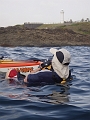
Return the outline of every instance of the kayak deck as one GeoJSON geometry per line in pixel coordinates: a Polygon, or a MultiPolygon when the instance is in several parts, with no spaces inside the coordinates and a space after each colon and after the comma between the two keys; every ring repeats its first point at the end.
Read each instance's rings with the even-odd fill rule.
{"type": "Polygon", "coordinates": [[[6,72],[10,69],[16,69],[20,72],[24,74],[29,73],[33,70],[37,68],[38,68],[39,64],[40,66],[41,61],[28,60],[26,61],[20,61],[6,60],[1,60],[0,63],[0,72],[6,72]]]}
{"type": "Polygon", "coordinates": [[[27,66],[31,66],[40,65],[41,62],[39,61],[12,61],[8,62],[4,62],[0,63],[0,68],[13,67],[27,66]]]}

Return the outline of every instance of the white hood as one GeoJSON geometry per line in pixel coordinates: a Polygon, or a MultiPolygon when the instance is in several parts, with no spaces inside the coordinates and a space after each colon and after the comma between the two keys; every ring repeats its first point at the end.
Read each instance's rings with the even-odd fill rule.
{"type": "Polygon", "coordinates": [[[54,70],[61,78],[66,79],[68,78],[69,74],[69,65],[65,65],[65,64],[69,64],[70,62],[71,57],[69,52],[65,49],[61,49],[57,50],[57,49],[52,48],[51,47],[50,52],[54,55],[52,61],[52,66],[54,70]]]}

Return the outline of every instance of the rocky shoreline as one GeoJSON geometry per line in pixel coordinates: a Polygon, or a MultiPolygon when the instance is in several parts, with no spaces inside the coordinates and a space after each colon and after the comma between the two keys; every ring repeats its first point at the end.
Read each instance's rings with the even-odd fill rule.
{"type": "Polygon", "coordinates": [[[32,29],[16,27],[9,27],[5,28],[0,28],[0,46],[7,47],[25,46],[45,47],[48,46],[48,47],[55,46],[90,46],[90,35],[86,35],[78,33],[75,32],[69,29],[61,29],[63,28],[55,29],[32,29]]]}

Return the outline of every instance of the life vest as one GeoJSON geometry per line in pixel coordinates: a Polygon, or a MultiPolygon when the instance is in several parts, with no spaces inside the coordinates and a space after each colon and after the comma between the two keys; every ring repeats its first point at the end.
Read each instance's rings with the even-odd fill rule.
{"type": "MultiPolygon", "coordinates": [[[[64,84],[69,80],[72,80],[71,74],[71,70],[69,70],[69,77],[66,79],[60,78],[61,82],[59,83],[64,84]]],[[[52,65],[50,63],[49,65],[43,68],[43,70],[47,69],[53,72],[54,71],[52,65]]],[[[57,80],[54,74],[53,76],[52,76],[55,82],[57,83],[57,80]]]]}
{"type": "Polygon", "coordinates": [[[69,80],[71,76],[71,72],[70,70],[70,75],[69,76],[67,80],[63,79],[59,77],[61,76],[58,76],[56,72],[55,73],[51,65],[50,65],[46,67],[44,67],[41,71],[31,74],[30,73],[27,77],[27,82],[28,80],[27,85],[28,87],[31,86],[43,85],[50,84],[55,84],[56,83],[61,84],[65,84],[67,81],[68,79],[69,80]]]}

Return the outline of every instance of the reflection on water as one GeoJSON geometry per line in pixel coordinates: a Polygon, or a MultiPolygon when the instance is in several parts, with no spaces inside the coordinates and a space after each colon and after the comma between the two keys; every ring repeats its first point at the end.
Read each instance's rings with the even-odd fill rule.
{"type": "Polygon", "coordinates": [[[56,104],[63,104],[69,102],[69,97],[68,95],[70,94],[69,91],[71,84],[69,82],[64,84],[48,85],[41,87],[43,86],[33,87],[24,87],[20,85],[16,84],[9,84],[8,83],[7,79],[6,81],[5,79],[2,83],[2,87],[4,83],[4,88],[6,83],[7,84],[8,84],[8,88],[7,87],[3,89],[7,89],[7,91],[5,92],[1,91],[3,92],[0,92],[0,95],[3,96],[7,97],[8,99],[21,100],[26,100],[34,102],[36,101],[37,102],[42,102],[56,104]],[[44,93],[44,91],[48,91],[48,93],[44,93]],[[57,86],[58,88],[56,91],[57,86]]]}
{"type": "MultiPolygon", "coordinates": [[[[5,78],[5,73],[1,73],[0,71],[0,78],[1,76],[0,80],[1,78],[0,82],[3,84],[0,84],[3,89],[1,90],[2,92],[0,92],[0,95],[9,98],[7,99],[22,100],[26,100],[31,101],[42,102],[56,104],[63,104],[69,102],[69,97],[70,93],[69,92],[72,80],[71,80],[66,83],[62,84],[48,85],[44,86],[32,87],[27,87],[20,84],[17,81],[13,80],[7,80],[3,79],[5,78]],[[4,90],[6,92],[3,92],[4,90]]],[[[73,80],[73,77],[72,78],[73,80]]]]}
{"type": "Polygon", "coordinates": [[[60,103],[64,103],[69,102],[69,96],[68,96],[70,93],[69,94],[70,84],[66,84],[68,83],[64,84],[64,87],[63,85],[59,85],[63,87],[59,87],[61,88],[61,92],[59,92],[53,91],[52,94],[47,97],[49,98],[51,103],[57,104],[60,103]]]}

